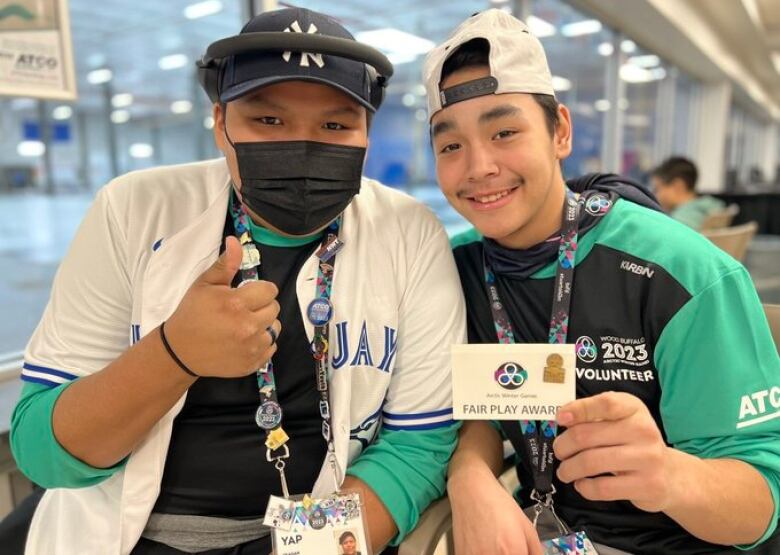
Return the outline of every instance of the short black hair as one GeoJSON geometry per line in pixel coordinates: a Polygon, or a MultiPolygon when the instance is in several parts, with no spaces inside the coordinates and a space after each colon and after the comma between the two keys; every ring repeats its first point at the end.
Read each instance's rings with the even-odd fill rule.
{"type": "MultiPolygon", "coordinates": [[[[460,46],[455,52],[446,59],[442,69],[441,82],[452,74],[461,69],[478,66],[489,66],[489,58],[490,46],[488,41],[483,38],[477,38],[469,41],[460,46]]],[[[531,93],[531,95],[544,112],[546,125],[551,136],[554,132],[559,122],[558,102],[554,96],[545,94],[531,93]]]]}
{"type": "Polygon", "coordinates": [[[356,540],[356,539],[353,533],[349,531],[347,531],[342,534],[341,535],[339,539],[339,545],[342,545],[346,539],[350,537],[354,540],[356,540]]]}
{"type": "Polygon", "coordinates": [[[652,175],[662,180],[663,182],[668,183],[677,178],[681,179],[685,184],[688,190],[692,192],[695,191],[695,187],[698,179],[698,171],[696,165],[690,160],[684,157],[676,156],[667,159],[652,171],[652,175]]]}

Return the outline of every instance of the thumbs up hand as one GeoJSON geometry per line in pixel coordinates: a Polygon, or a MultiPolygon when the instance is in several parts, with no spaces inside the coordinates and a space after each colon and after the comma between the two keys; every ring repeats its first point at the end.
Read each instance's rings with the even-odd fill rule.
{"type": "Polygon", "coordinates": [[[277,301],[278,289],[273,283],[265,281],[252,282],[233,290],[231,284],[241,264],[243,251],[236,237],[228,237],[225,242],[225,250],[215,263],[198,277],[184,296],[175,312],[166,323],[165,331],[169,344],[185,365],[198,375],[206,377],[240,377],[251,374],[268,361],[277,349],[275,341],[268,330],[271,326],[278,337],[282,326],[277,319],[280,309],[277,301]]]}

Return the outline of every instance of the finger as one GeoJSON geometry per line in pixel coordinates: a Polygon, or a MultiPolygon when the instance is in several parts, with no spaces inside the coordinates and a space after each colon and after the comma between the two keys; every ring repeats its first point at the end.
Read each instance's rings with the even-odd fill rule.
{"type": "Polygon", "coordinates": [[[214,263],[214,264],[199,276],[198,281],[212,285],[230,285],[238,270],[241,263],[243,252],[238,240],[234,237],[230,236],[225,239],[225,250],[214,263]]]}
{"type": "Polygon", "coordinates": [[[630,443],[634,438],[631,434],[627,421],[613,422],[590,422],[570,427],[556,438],[553,444],[553,450],[555,455],[559,460],[564,461],[582,451],[593,448],[623,445],[630,443]]]}
{"type": "Polygon", "coordinates": [[[627,393],[610,391],[590,397],[579,399],[565,405],[559,409],[557,420],[560,425],[568,427],[587,422],[616,421],[629,417],[636,412],[643,403],[636,397],[627,393]]]}
{"type": "Polygon", "coordinates": [[[544,551],[536,529],[530,524],[525,530],[528,555],[544,555],[544,551]]]}
{"type": "Polygon", "coordinates": [[[623,475],[581,479],[573,483],[574,487],[581,496],[589,500],[596,501],[607,501],[630,500],[640,497],[645,486],[637,473],[623,475]]]}
{"type": "Polygon", "coordinates": [[[631,446],[622,445],[618,447],[605,447],[586,450],[561,463],[558,468],[557,475],[560,480],[565,483],[571,483],[583,479],[597,477],[604,474],[632,472],[642,468],[644,456],[641,449],[631,446]]]}
{"type": "Polygon", "coordinates": [[[247,282],[239,287],[235,292],[236,296],[240,298],[245,307],[251,311],[256,311],[274,302],[278,294],[278,288],[272,282],[259,280],[261,281],[255,281],[247,282]]]}

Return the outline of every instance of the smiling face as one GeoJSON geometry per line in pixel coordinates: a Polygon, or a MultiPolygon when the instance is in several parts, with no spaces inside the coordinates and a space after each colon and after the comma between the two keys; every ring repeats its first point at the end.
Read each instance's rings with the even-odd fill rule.
{"type": "Polygon", "coordinates": [[[356,552],[356,541],[354,537],[350,535],[350,536],[345,537],[342,541],[341,545],[342,551],[344,555],[354,555],[356,552]]]}
{"type": "MultiPolygon", "coordinates": [[[[551,136],[543,110],[531,94],[513,93],[481,96],[453,104],[436,113],[432,119],[432,135],[439,185],[452,206],[483,234],[510,248],[527,248],[546,239],[560,227],[565,188],[559,162],[571,153],[571,124],[568,110],[562,105],[558,107],[559,120],[551,136]]],[[[456,70],[441,83],[442,89],[489,76],[489,67],[473,66],[456,70]]]]}
{"type": "MultiPolygon", "coordinates": [[[[234,143],[276,141],[310,141],[360,147],[368,147],[366,109],[346,94],[331,86],[303,81],[288,81],[266,86],[254,93],[242,97],[223,106],[215,104],[213,109],[215,122],[214,135],[217,146],[225,155],[232,180],[236,187],[236,192],[240,200],[241,180],[235,151],[227,137],[234,143]]],[[[255,222],[274,231],[283,234],[247,208],[249,214],[255,222]]]]}

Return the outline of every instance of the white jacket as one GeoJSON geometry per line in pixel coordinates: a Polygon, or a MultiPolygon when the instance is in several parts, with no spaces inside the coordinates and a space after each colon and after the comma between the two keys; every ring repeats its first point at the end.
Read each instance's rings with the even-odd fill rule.
{"type": "MultiPolygon", "coordinates": [[[[336,481],[342,483],[346,467],[361,452],[361,440],[371,441],[381,424],[391,429],[426,429],[451,422],[450,344],[465,342],[465,311],[459,280],[444,229],[432,213],[410,197],[364,178],[361,191],[345,211],[341,236],[345,246],[338,255],[332,296],[335,312],[332,322],[331,375],[333,431],[338,463],[336,481]]],[[[26,350],[23,378],[55,385],[99,371],[172,314],[191,283],[216,260],[221,243],[231,185],[224,158],[198,163],[134,172],[114,180],[98,193],[56,275],[49,304],[26,350]]],[[[29,532],[26,553],[36,555],[129,554],[141,535],[159,492],[174,418],[184,403],[183,396],[131,454],[125,468],[96,486],[79,489],[53,489],[46,492],[36,512],[29,532]]],[[[311,341],[313,329],[304,313],[315,292],[317,258],[312,254],[297,277],[297,295],[307,335],[311,341]]],[[[324,464],[315,486],[315,495],[332,491],[336,485],[329,465],[324,464]]]]}

